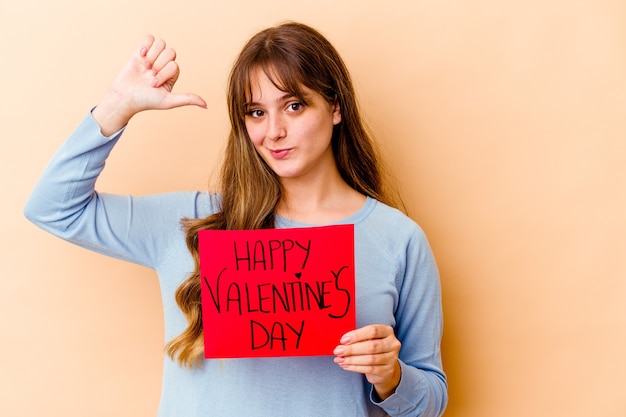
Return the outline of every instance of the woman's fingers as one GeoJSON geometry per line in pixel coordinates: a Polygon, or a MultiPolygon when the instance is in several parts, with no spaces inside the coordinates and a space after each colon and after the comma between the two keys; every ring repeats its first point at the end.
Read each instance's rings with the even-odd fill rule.
{"type": "Polygon", "coordinates": [[[177,63],[172,60],[168,60],[162,68],[158,69],[155,66],[154,71],[154,79],[152,82],[152,87],[158,87],[165,86],[170,92],[173,86],[177,79],[180,71],[177,63]]]}
{"type": "Polygon", "coordinates": [[[163,97],[159,107],[163,108],[174,108],[189,105],[193,105],[206,108],[206,102],[198,95],[191,93],[172,93],[171,91],[179,75],[180,71],[177,63],[171,59],[175,58],[175,53],[172,49],[169,53],[167,49],[160,55],[165,57],[166,64],[157,71],[157,65],[159,65],[161,58],[157,59],[154,69],[156,73],[152,83],[152,87],[158,88],[162,87],[168,91],[163,97]]]}
{"type": "Polygon", "coordinates": [[[379,366],[386,366],[393,365],[397,360],[401,345],[390,326],[380,325],[370,325],[352,331],[347,333],[342,337],[340,345],[333,351],[336,356],[335,362],[346,368],[351,367],[353,371],[365,373],[369,373],[374,372],[374,367],[379,366]]]}
{"type": "Polygon", "coordinates": [[[148,33],[141,41],[139,47],[139,55],[143,58],[145,58],[149,49],[152,45],[154,41],[155,37],[149,34],[148,33]]]}
{"type": "Polygon", "coordinates": [[[373,384],[376,391],[383,400],[393,393],[400,381],[401,373],[400,364],[398,359],[401,343],[395,336],[394,330],[390,326],[382,325],[370,325],[348,332],[341,338],[340,345],[336,347],[334,351],[335,356],[334,360],[343,370],[364,374],[368,381],[373,384]]]}
{"type": "Polygon", "coordinates": [[[207,106],[206,102],[199,96],[195,94],[191,93],[181,93],[179,94],[170,94],[164,98],[162,104],[162,108],[168,109],[190,105],[199,106],[197,107],[206,108],[207,106]]]}
{"type": "Polygon", "coordinates": [[[155,74],[159,72],[171,62],[174,62],[176,58],[176,53],[174,49],[170,48],[165,48],[159,54],[154,61],[152,65],[152,69],[155,74]]]}
{"type": "Polygon", "coordinates": [[[149,47],[145,55],[145,62],[146,68],[150,69],[153,68],[154,63],[157,59],[161,53],[166,47],[165,41],[161,39],[155,39],[149,47]]]}
{"type": "Polygon", "coordinates": [[[347,333],[341,338],[340,343],[343,345],[352,345],[356,343],[371,340],[383,339],[394,335],[393,329],[391,326],[379,324],[375,324],[362,327],[351,331],[347,333]]]}

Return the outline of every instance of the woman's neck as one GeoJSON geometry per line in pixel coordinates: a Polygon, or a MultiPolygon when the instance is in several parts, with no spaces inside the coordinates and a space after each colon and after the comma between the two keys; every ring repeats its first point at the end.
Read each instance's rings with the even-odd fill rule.
{"type": "Polygon", "coordinates": [[[329,224],[346,218],[357,212],[365,204],[366,197],[349,186],[338,173],[330,178],[318,179],[306,181],[299,179],[285,179],[281,180],[283,195],[277,209],[277,214],[294,221],[312,224],[329,224]]]}

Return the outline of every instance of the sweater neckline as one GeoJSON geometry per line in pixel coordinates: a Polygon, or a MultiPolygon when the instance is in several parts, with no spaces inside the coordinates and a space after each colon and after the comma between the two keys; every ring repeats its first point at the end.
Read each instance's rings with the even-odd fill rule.
{"type": "Polygon", "coordinates": [[[345,218],[335,222],[322,224],[316,224],[300,222],[278,215],[275,216],[275,228],[281,228],[314,227],[343,224],[357,224],[363,221],[372,212],[378,201],[366,195],[366,201],[359,210],[353,214],[345,218]]]}

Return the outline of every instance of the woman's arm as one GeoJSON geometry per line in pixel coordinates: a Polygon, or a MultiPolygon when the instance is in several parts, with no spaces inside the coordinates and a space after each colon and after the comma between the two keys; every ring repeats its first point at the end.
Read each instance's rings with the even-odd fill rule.
{"type": "Polygon", "coordinates": [[[439,275],[431,249],[421,229],[415,225],[415,229],[408,240],[404,253],[397,253],[397,259],[401,266],[397,280],[399,295],[397,309],[394,314],[396,321],[395,328],[380,324],[373,324],[345,333],[335,351],[335,362],[345,370],[364,374],[373,387],[372,400],[391,416],[432,417],[440,416],[444,411],[447,401],[447,383],[442,368],[440,346],[442,331],[442,311],[439,275]]]}
{"type": "Polygon", "coordinates": [[[27,218],[42,228],[68,241],[101,253],[149,266],[154,266],[155,245],[164,244],[159,237],[166,234],[163,216],[172,216],[171,227],[177,227],[178,221],[182,216],[191,216],[195,207],[188,193],[174,193],[143,197],[121,196],[95,192],[95,183],[103,169],[108,155],[122,134],[123,128],[134,114],[143,110],[175,107],[188,104],[204,105],[204,101],[196,95],[172,95],[171,90],[178,76],[178,68],[174,61],[175,53],[161,41],[156,41],[150,36],[145,38],[118,75],[98,106],[83,121],[52,158],[28,199],[24,212],[27,218]],[[158,215],[161,220],[150,220],[158,215]],[[158,230],[152,229],[156,225],[160,225],[158,230]]]}

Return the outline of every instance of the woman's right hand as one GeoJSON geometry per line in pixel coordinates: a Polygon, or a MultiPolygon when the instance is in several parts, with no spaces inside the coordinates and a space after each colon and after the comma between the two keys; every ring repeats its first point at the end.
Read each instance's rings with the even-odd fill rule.
{"type": "Polygon", "coordinates": [[[147,35],[117,76],[100,102],[92,112],[93,117],[100,126],[103,135],[108,136],[114,133],[126,125],[135,114],[141,111],[153,109],[169,109],[189,105],[195,105],[206,109],[206,102],[196,94],[180,94],[172,93],[173,86],[178,78],[180,71],[178,65],[175,61],[176,53],[172,48],[168,48],[163,40],[147,35]]]}

